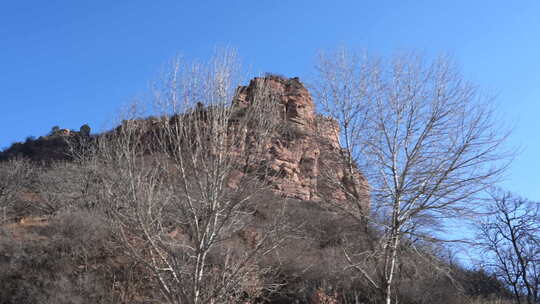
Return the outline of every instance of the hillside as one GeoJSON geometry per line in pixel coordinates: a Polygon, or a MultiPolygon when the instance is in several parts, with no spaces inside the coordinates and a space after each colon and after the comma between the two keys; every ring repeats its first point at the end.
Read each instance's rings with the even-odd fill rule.
{"type": "MultiPolygon", "coordinates": [[[[356,171],[353,179],[349,175],[339,141],[339,126],[333,119],[316,114],[314,105],[311,95],[298,78],[287,79],[279,76],[268,76],[264,78],[255,78],[246,86],[239,87],[231,107],[240,108],[248,106],[253,101],[255,92],[259,91],[264,87],[269,87],[278,98],[272,102],[278,103],[279,112],[283,115],[280,128],[273,134],[271,143],[266,147],[264,158],[271,172],[267,177],[267,182],[271,184],[274,191],[284,197],[298,199],[304,201],[320,201],[325,200],[346,201],[348,193],[354,193],[363,200],[363,209],[369,210],[368,187],[367,182],[360,172],[356,171]],[[339,186],[335,181],[342,182],[339,186]]],[[[41,162],[73,159],[74,152],[82,145],[89,145],[114,131],[90,137],[79,132],[62,129],[55,133],[15,144],[0,153],[0,161],[16,157],[22,157],[41,162]]],[[[158,132],[159,126],[156,118],[140,119],[124,121],[122,126],[137,125],[148,129],[146,139],[150,146],[153,139],[153,133],[158,132]]],[[[228,182],[230,187],[234,187],[235,182],[234,178],[228,182]]]]}
{"type": "MultiPolygon", "coordinates": [[[[238,88],[234,97],[227,106],[196,102],[183,112],[172,115],[125,120],[118,128],[99,134],[53,134],[12,146],[0,154],[0,205],[2,212],[0,241],[0,303],[378,303],[380,295],[353,267],[348,252],[367,252],[380,244],[382,231],[369,223],[370,197],[368,181],[355,165],[347,165],[346,153],[340,144],[339,126],[333,118],[317,114],[312,97],[300,80],[269,75],[251,80],[249,84],[238,88]]],[[[405,239],[400,246],[400,274],[395,287],[401,303],[472,303],[478,297],[507,297],[508,293],[497,280],[480,271],[468,271],[442,257],[442,252],[426,243],[405,239]]],[[[367,258],[366,268],[376,274],[378,255],[367,258]]]]}

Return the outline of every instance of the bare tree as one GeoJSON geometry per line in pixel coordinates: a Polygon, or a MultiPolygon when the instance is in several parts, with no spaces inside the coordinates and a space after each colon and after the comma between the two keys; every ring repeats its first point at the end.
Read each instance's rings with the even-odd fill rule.
{"type": "Polygon", "coordinates": [[[271,90],[261,89],[247,105],[231,105],[235,92],[233,54],[226,52],[207,64],[185,64],[180,61],[175,62],[164,83],[157,87],[155,105],[162,115],[152,119],[128,119],[115,131],[99,140],[94,162],[100,163],[104,197],[108,200],[123,241],[130,255],[145,265],[156,282],[163,297],[170,303],[229,303],[260,295],[274,286],[268,279],[270,270],[256,263],[281,243],[280,233],[286,228],[280,221],[283,210],[276,200],[275,216],[266,220],[256,219],[257,203],[266,188],[264,178],[267,173],[264,164],[264,151],[278,122],[277,105],[271,90]]]}
{"type": "Polygon", "coordinates": [[[540,275],[540,203],[532,202],[508,192],[497,189],[490,191],[491,198],[490,215],[479,223],[478,241],[485,255],[485,266],[502,279],[513,292],[517,303],[526,303],[530,304],[539,303],[540,275]]]}
{"type": "Polygon", "coordinates": [[[22,190],[27,186],[33,170],[30,162],[24,159],[12,159],[1,163],[0,164],[0,210],[1,214],[0,223],[3,223],[9,220],[9,215],[16,203],[21,201],[22,190]]]}
{"type": "MultiPolygon", "coordinates": [[[[376,215],[370,222],[380,228],[382,235],[373,250],[362,252],[345,252],[351,264],[379,292],[386,303],[391,303],[394,296],[394,280],[398,268],[400,248],[405,237],[411,240],[438,241],[432,231],[443,226],[443,219],[454,216],[464,216],[472,210],[471,201],[477,194],[491,185],[505,168],[505,155],[500,149],[506,135],[496,124],[490,105],[491,99],[480,94],[474,85],[464,81],[448,59],[442,58],[426,63],[420,57],[413,55],[398,56],[388,61],[364,55],[350,55],[345,49],[331,54],[322,54],[318,63],[319,81],[315,84],[318,103],[325,114],[334,116],[341,127],[341,140],[351,163],[355,163],[369,182],[373,210],[376,215]],[[373,271],[368,271],[363,265],[369,260],[380,265],[373,271]]],[[[351,215],[363,220],[365,216],[358,212],[351,215]]]]}
{"type": "Polygon", "coordinates": [[[40,168],[34,169],[35,177],[34,188],[39,197],[39,202],[33,204],[33,208],[43,214],[48,215],[52,215],[61,210],[73,208],[78,209],[91,209],[95,207],[97,203],[97,199],[95,193],[98,191],[93,168],[89,167],[87,163],[82,163],[78,161],[57,161],[40,168]]]}

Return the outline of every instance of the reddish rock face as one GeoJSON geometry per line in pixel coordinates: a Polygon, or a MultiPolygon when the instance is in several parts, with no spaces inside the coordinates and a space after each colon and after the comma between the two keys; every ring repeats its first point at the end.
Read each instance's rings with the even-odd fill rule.
{"type": "Polygon", "coordinates": [[[276,134],[266,152],[266,156],[271,172],[269,179],[274,191],[286,197],[304,200],[323,201],[321,200],[346,201],[353,194],[361,199],[365,210],[369,208],[369,192],[367,182],[361,173],[355,169],[351,171],[345,163],[345,159],[339,141],[339,127],[336,121],[330,118],[315,114],[315,108],[311,95],[298,78],[287,79],[276,75],[253,79],[248,86],[238,88],[234,103],[238,106],[248,106],[253,101],[255,92],[259,92],[264,88],[271,90],[273,95],[277,96],[283,115],[283,127],[276,134]]]}

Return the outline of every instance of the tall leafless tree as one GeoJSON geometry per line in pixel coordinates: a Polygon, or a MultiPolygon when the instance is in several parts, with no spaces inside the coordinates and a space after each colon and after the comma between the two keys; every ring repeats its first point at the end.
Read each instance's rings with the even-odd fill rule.
{"type": "Polygon", "coordinates": [[[156,281],[161,293],[168,303],[231,303],[243,298],[257,296],[273,286],[268,280],[270,270],[257,262],[280,244],[284,224],[280,222],[282,211],[278,200],[273,218],[264,221],[255,219],[256,204],[266,187],[264,181],[265,174],[264,155],[272,134],[278,123],[277,104],[271,90],[262,89],[255,94],[249,105],[231,105],[236,88],[234,80],[235,62],[234,53],[224,52],[207,64],[186,64],[180,61],[175,61],[164,82],[157,87],[155,105],[161,115],[153,119],[128,119],[115,131],[99,140],[96,157],[91,161],[102,164],[101,176],[104,196],[108,200],[123,241],[131,255],[146,266],[156,281]]]}
{"type": "MultiPolygon", "coordinates": [[[[398,268],[400,247],[404,238],[432,241],[438,239],[429,232],[442,226],[443,219],[454,216],[462,216],[472,209],[471,200],[480,192],[493,184],[505,167],[504,159],[507,155],[500,150],[506,136],[497,125],[490,105],[491,99],[482,95],[473,84],[466,82],[448,58],[439,58],[428,63],[418,56],[408,54],[385,60],[364,54],[351,53],[344,49],[328,54],[321,54],[317,65],[318,79],[314,86],[318,104],[325,114],[335,117],[341,128],[341,140],[351,165],[356,164],[369,182],[373,213],[378,214],[370,222],[380,228],[382,236],[374,251],[346,253],[352,265],[379,292],[386,303],[391,303],[394,295],[394,280],[398,268]],[[373,272],[362,266],[366,259],[377,262],[379,266],[373,272]]],[[[365,213],[349,213],[361,220],[365,219],[365,213]]]]}
{"type": "Polygon", "coordinates": [[[496,189],[490,191],[491,201],[489,208],[490,214],[480,222],[478,240],[484,254],[485,266],[502,279],[513,292],[517,303],[523,303],[534,304],[539,302],[540,278],[540,203],[532,202],[511,193],[496,189]]]}

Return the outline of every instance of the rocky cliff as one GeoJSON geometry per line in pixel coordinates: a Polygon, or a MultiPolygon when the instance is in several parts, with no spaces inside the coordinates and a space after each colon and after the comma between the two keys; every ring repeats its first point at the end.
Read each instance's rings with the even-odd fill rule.
{"type": "MultiPolygon", "coordinates": [[[[277,102],[281,118],[279,131],[274,135],[264,157],[271,172],[266,177],[274,192],[284,197],[308,201],[324,201],[341,202],[349,199],[362,200],[361,208],[365,210],[369,209],[368,184],[359,170],[346,164],[346,156],[339,143],[339,126],[334,119],[317,114],[313,100],[309,92],[298,78],[286,78],[279,76],[268,76],[252,79],[248,86],[238,87],[232,106],[248,107],[261,91],[269,90],[272,97],[271,102],[277,102]]],[[[76,136],[71,136],[68,131],[67,136],[45,136],[36,141],[14,144],[11,148],[0,153],[0,160],[20,156],[39,161],[62,160],[71,160],[66,138],[77,144],[78,132],[73,132],[76,136]]],[[[155,135],[155,130],[159,129],[159,124],[152,118],[126,121],[115,130],[119,130],[126,124],[136,125],[146,130],[147,134],[146,138],[149,143],[155,135]]],[[[175,117],[165,119],[174,124],[175,117]]],[[[107,134],[107,132],[93,137],[98,138],[107,134]]]]}
{"type": "Polygon", "coordinates": [[[298,78],[285,78],[278,76],[268,76],[253,79],[248,86],[239,87],[233,104],[247,106],[253,101],[255,92],[260,92],[262,87],[272,90],[272,95],[276,96],[284,118],[282,130],[272,139],[272,145],[267,149],[266,157],[270,168],[273,172],[269,180],[274,191],[286,197],[302,200],[310,200],[314,201],[329,200],[336,202],[343,201],[356,196],[361,200],[363,210],[369,209],[368,188],[367,181],[359,171],[346,165],[345,156],[339,142],[339,127],[336,121],[331,118],[316,114],[314,102],[309,92],[298,78]]]}

